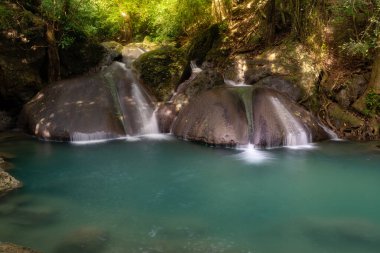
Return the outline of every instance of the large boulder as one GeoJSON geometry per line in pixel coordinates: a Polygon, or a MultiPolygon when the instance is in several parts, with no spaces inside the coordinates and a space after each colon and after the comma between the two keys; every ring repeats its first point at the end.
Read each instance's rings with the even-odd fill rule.
{"type": "Polygon", "coordinates": [[[191,99],[195,97],[204,91],[211,89],[218,86],[224,85],[223,76],[218,72],[214,70],[208,69],[210,70],[205,70],[198,73],[193,73],[190,78],[179,85],[175,93],[169,102],[164,103],[160,105],[157,114],[158,122],[160,131],[165,133],[170,132],[172,124],[179,111],[185,107],[191,99]]]}
{"type": "Polygon", "coordinates": [[[178,137],[189,140],[200,141],[211,144],[232,146],[239,145],[246,145],[250,143],[260,147],[271,147],[306,144],[313,141],[317,141],[327,139],[328,135],[324,130],[321,123],[310,113],[298,105],[288,97],[273,89],[261,87],[257,88],[249,87],[225,87],[215,88],[205,92],[190,101],[190,102],[179,114],[173,125],[172,132],[178,137]]]}
{"type": "Polygon", "coordinates": [[[248,144],[248,124],[245,111],[244,104],[237,93],[231,92],[231,89],[225,88],[217,88],[205,92],[192,100],[180,113],[174,123],[172,131],[174,135],[181,138],[194,141],[200,141],[210,144],[234,146],[240,144],[248,144]]]}
{"type": "Polygon", "coordinates": [[[275,90],[266,88],[258,88],[254,90],[253,99],[253,113],[254,117],[253,134],[253,139],[252,143],[256,146],[263,147],[293,146],[306,144],[312,142],[324,140],[329,138],[322,125],[313,115],[288,97],[275,90]]]}
{"type": "Polygon", "coordinates": [[[315,94],[315,84],[318,80],[321,71],[323,67],[314,53],[301,44],[282,44],[280,45],[268,48],[260,54],[253,57],[249,55],[236,55],[231,59],[232,63],[226,67],[225,74],[225,78],[237,82],[243,82],[247,84],[253,84],[257,82],[261,79],[272,75],[279,76],[297,86],[297,87],[301,92],[302,100],[305,100],[315,94]]]}
{"type": "Polygon", "coordinates": [[[141,134],[144,129],[144,116],[148,114],[152,116],[154,109],[154,104],[152,99],[143,87],[138,84],[131,70],[126,68],[122,63],[115,63],[98,74],[89,75],[77,78],[60,81],[45,88],[24,106],[21,116],[20,124],[26,131],[42,139],[67,141],[74,140],[95,140],[121,137],[123,136],[141,134]]]}
{"type": "Polygon", "coordinates": [[[172,47],[166,47],[160,49],[154,50],[141,55],[133,64],[140,76],[141,81],[152,90],[153,94],[161,101],[167,101],[171,96],[180,82],[184,72],[187,63],[184,52],[179,49],[172,47]]]}

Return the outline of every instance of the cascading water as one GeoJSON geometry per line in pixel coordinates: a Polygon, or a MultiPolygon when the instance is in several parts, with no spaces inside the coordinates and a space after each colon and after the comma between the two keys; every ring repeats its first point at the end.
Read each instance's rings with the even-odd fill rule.
{"type": "Polygon", "coordinates": [[[202,69],[197,66],[195,61],[194,60],[190,62],[190,66],[192,70],[192,73],[198,73],[202,72],[202,69]]]}
{"type": "Polygon", "coordinates": [[[71,136],[71,142],[76,143],[88,143],[99,142],[104,141],[108,139],[112,139],[113,137],[113,136],[108,134],[108,133],[102,131],[100,132],[86,133],[78,132],[74,132],[71,136]]]}
{"type": "Polygon", "coordinates": [[[236,85],[237,87],[233,88],[239,93],[240,97],[244,104],[245,110],[248,126],[248,137],[249,143],[248,147],[253,147],[253,145],[251,142],[253,139],[254,125],[253,108],[252,99],[252,95],[253,87],[248,85],[236,85]]]}
{"type": "Polygon", "coordinates": [[[319,126],[322,127],[325,132],[329,135],[330,139],[335,140],[342,140],[340,139],[339,139],[338,135],[329,128],[324,125],[320,123],[319,122],[319,126]]]}
{"type": "Polygon", "coordinates": [[[283,146],[293,146],[306,145],[312,141],[310,134],[306,130],[304,126],[299,123],[299,122],[288,110],[279,100],[278,98],[274,97],[269,98],[275,109],[275,112],[280,120],[283,127],[285,131],[285,137],[283,141],[283,146]]]}
{"type": "Polygon", "coordinates": [[[138,84],[134,83],[132,83],[132,96],[135,100],[136,104],[136,109],[138,110],[138,114],[141,121],[142,128],[140,130],[139,134],[148,134],[159,133],[159,131],[155,112],[156,110],[149,106],[149,104],[146,98],[147,94],[143,95],[144,90],[142,90],[138,84]]]}

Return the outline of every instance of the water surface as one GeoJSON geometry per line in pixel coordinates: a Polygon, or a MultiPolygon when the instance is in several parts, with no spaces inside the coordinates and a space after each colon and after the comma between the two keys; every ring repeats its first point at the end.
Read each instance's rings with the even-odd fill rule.
{"type": "Polygon", "coordinates": [[[380,143],[323,142],[308,148],[296,149],[284,148],[256,151],[214,148],[182,141],[169,137],[162,139],[121,140],[90,145],[80,145],[40,142],[32,138],[7,138],[0,143],[0,150],[13,153],[18,156],[11,161],[17,166],[11,173],[24,182],[25,187],[0,201],[0,241],[8,241],[30,247],[48,253],[103,252],[107,253],[142,252],[178,252],[291,253],[350,252],[380,253],[380,149],[375,146],[380,143]]]}

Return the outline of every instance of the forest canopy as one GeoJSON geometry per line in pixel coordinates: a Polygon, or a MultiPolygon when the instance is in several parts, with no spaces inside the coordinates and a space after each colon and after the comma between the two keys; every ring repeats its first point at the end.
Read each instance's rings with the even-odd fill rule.
{"type": "Polygon", "coordinates": [[[217,21],[212,14],[213,5],[217,4],[223,6],[231,5],[229,0],[23,0],[25,1],[18,0],[27,9],[38,13],[46,20],[54,24],[55,29],[59,31],[59,43],[62,48],[70,46],[75,40],[84,37],[99,40],[107,40],[114,39],[122,41],[141,40],[145,38],[155,41],[169,41],[182,36],[187,36],[204,27],[207,27],[215,21],[217,21]]]}

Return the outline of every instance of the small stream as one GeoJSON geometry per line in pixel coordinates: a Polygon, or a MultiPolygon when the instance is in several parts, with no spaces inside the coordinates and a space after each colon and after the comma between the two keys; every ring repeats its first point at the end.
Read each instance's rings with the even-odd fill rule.
{"type": "Polygon", "coordinates": [[[47,253],[103,252],[108,253],[156,253],[160,252],[235,253],[328,253],[345,252],[380,253],[380,155],[379,142],[355,143],[343,141],[329,141],[300,148],[280,148],[264,150],[215,148],[178,140],[169,135],[153,135],[89,145],[78,145],[67,143],[42,142],[26,137],[8,138],[0,143],[0,150],[13,153],[17,156],[12,162],[17,166],[11,173],[24,182],[24,187],[2,199],[0,203],[0,241],[17,243],[47,253]]]}

